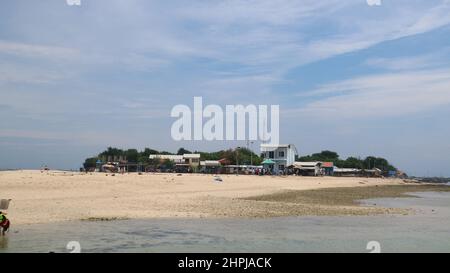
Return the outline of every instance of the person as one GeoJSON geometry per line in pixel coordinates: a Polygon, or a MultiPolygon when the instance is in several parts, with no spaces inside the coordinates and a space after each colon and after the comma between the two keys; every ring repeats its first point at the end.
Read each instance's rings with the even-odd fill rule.
{"type": "Polygon", "coordinates": [[[2,229],[1,234],[4,235],[8,231],[10,226],[10,222],[8,218],[6,217],[6,213],[0,211],[0,228],[2,229]]]}

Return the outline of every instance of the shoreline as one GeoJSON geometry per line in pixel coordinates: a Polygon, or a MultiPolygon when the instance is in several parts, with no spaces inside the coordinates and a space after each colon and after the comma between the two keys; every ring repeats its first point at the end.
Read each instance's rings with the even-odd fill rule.
{"type": "Polygon", "coordinates": [[[103,173],[88,174],[59,171],[42,172],[36,171],[8,171],[0,173],[0,198],[13,198],[7,214],[15,227],[20,225],[71,221],[115,221],[132,219],[191,218],[260,218],[294,216],[320,216],[402,214],[408,213],[399,209],[364,206],[353,201],[358,200],[403,195],[408,192],[427,191],[450,191],[448,186],[413,183],[397,179],[392,179],[333,177],[286,177],[221,175],[222,183],[214,182],[213,175],[193,174],[128,174],[111,176],[103,173]]]}

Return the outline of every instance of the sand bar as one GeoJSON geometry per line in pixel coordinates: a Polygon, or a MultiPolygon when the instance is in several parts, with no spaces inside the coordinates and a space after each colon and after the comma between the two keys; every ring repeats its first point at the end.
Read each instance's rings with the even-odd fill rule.
{"type": "MultiPolygon", "coordinates": [[[[111,176],[104,173],[89,174],[53,171],[48,172],[32,171],[2,171],[0,175],[0,198],[13,199],[8,212],[14,224],[22,224],[45,223],[70,220],[121,219],[180,217],[196,218],[205,217],[263,217],[305,215],[363,215],[381,213],[405,213],[387,208],[360,207],[351,200],[361,197],[365,198],[395,196],[409,190],[421,192],[422,188],[412,190],[416,185],[397,179],[314,177],[304,177],[292,176],[286,177],[221,175],[223,182],[214,181],[214,176],[197,174],[128,174],[111,176]],[[388,190],[374,191],[375,188],[393,185],[403,187],[392,187],[388,190]],[[338,194],[340,188],[344,191],[338,194]]],[[[424,191],[431,190],[424,187],[424,191]]]]}

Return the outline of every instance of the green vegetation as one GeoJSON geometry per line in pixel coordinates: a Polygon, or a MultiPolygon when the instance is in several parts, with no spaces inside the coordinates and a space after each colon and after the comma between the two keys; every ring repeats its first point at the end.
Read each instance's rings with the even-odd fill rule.
{"type": "Polygon", "coordinates": [[[342,168],[372,169],[377,168],[383,171],[396,171],[397,169],[389,163],[386,159],[378,157],[370,156],[364,159],[353,157],[349,157],[344,160],[339,157],[338,153],[330,151],[321,151],[323,152],[301,157],[299,157],[295,160],[305,162],[313,161],[333,162],[335,166],[342,168]]]}
{"type": "Polygon", "coordinates": [[[234,165],[238,164],[243,165],[249,165],[253,163],[253,165],[260,165],[263,160],[262,158],[253,152],[249,149],[245,148],[239,148],[235,149],[231,149],[208,153],[209,152],[195,152],[201,154],[201,160],[220,160],[224,159],[230,164],[234,165]]]}
{"type": "MultiPolygon", "coordinates": [[[[163,163],[158,160],[151,160],[148,155],[155,154],[167,155],[172,153],[165,151],[159,151],[149,148],[145,148],[142,152],[135,149],[124,150],[116,148],[110,147],[95,157],[87,158],[83,164],[85,169],[95,168],[97,160],[107,160],[108,157],[123,158],[129,163],[135,163],[147,166],[157,166],[166,169],[171,169],[174,163],[166,159],[163,163]]],[[[338,153],[331,151],[322,151],[321,153],[317,153],[310,155],[296,158],[296,161],[300,161],[307,162],[312,161],[333,162],[335,166],[343,168],[348,168],[369,169],[378,168],[385,172],[388,171],[396,171],[397,169],[389,163],[386,159],[372,156],[367,157],[364,159],[353,157],[349,157],[344,160],[339,157],[338,153]]],[[[213,152],[206,152],[196,151],[192,152],[181,147],[176,154],[180,155],[193,153],[200,154],[200,160],[225,160],[227,164],[256,165],[260,165],[263,159],[249,149],[245,148],[230,149],[213,152]]]]}
{"type": "MultiPolygon", "coordinates": [[[[159,151],[149,148],[145,148],[142,152],[135,149],[122,150],[117,148],[109,147],[106,151],[101,152],[98,156],[89,158],[86,159],[83,165],[85,169],[95,168],[97,160],[107,161],[108,157],[125,159],[129,163],[135,163],[150,166],[158,166],[167,169],[171,169],[174,163],[166,159],[163,163],[158,160],[152,160],[148,157],[152,154],[157,154],[164,155],[173,154],[166,151],[159,151]]],[[[195,153],[201,155],[200,160],[220,160],[225,159],[228,164],[252,164],[257,165],[261,164],[262,160],[258,155],[246,148],[241,148],[218,151],[219,152],[202,152],[198,151],[192,152],[181,147],[176,154],[179,155],[195,153]]]]}

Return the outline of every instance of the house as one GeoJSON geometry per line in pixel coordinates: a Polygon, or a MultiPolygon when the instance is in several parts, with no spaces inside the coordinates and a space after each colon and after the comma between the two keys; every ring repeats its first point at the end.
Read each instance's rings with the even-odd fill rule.
{"type": "Polygon", "coordinates": [[[205,161],[200,161],[201,170],[199,170],[203,173],[207,173],[211,174],[220,173],[222,165],[220,161],[211,160],[207,160],[205,161]]]}
{"type": "Polygon", "coordinates": [[[295,145],[291,144],[277,144],[279,145],[271,144],[261,144],[261,152],[264,159],[263,164],[264,168],[268,169],[273,173],[277,174],[278,173],[286,171],[288,166],[291,166],[295,161],[295,157],[298,153],[295,145]]]}
{"type": "Polygon", "coordinates": [[[185,154],[183,155],[184,163],[187,164],[192,167],[197,168],[200,166],[200,154],[185,154]]]}
{"type": "Polygon", "coordinates": [[[294,162],[291,166],[296,174],[306,176],[317,176],[321,175],[321,170],[322,162],[294,162]]]}
{"type": "Polygon", "coordinates": [[[168,160],[173,161],[177,169],[197,169],[200,165],[200,154],[195,154],[173,155],[154,155],[156,154],[148,156],[151,159],[157,159],[161,161],[168,160]]]}

